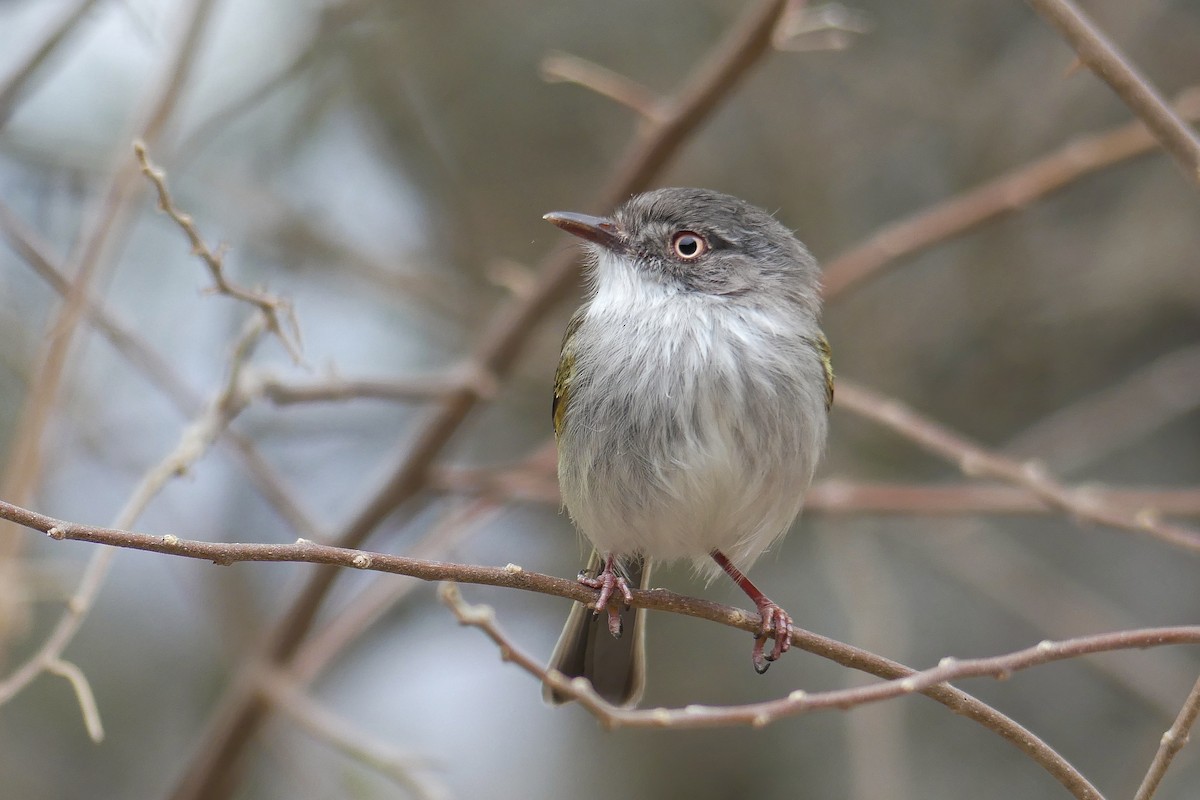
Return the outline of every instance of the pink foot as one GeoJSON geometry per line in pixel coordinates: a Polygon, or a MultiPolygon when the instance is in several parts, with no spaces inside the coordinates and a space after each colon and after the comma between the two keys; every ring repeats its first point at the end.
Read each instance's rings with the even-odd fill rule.
{"type": "Polygon", "coordinates": [[[607,609],[609,632],[615,638],[619,638],[622,633],[620,610],[617,605],[611,602],[615,591],[619,591],[626,604],[630,604],[633,598],[628,582],[616,572],[614,556],[608,556],[600,573],[594,578],[581,574],[577,580],[582,584],[600,591],[593,609],[596,614],[607,609]]]}
{"type": "Polygon", "coordinates": [[[738,585],[757,606],[760,616],[760,624],[752,654],[753,668],[760,674],[765,673],[772,662],[781,657],[790,647],[794,624],[789,614],[781,607],[769,599],[719,550],[712,550],[711,555],[714,560],[738,585]],[[776,640],[770,655],[764,653],[767,640],[772,637],[776,640]]]}
{"type": "Polygon", "coordinates": [[[760,674],[765,673],[772,662],[780,658],[790,647],[793,628],[793,620],[785,610],[764,596],[757,603],[761,619],[759,634],[756,637],[752,657],[754,668],[760,674]],[[764,653],[765,644],[771,636],[776,640],[770,656],[764,653]]]}

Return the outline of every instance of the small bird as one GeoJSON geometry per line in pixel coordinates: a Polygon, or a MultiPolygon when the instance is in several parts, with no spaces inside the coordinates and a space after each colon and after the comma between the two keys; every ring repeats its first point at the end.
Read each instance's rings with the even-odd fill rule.
{"type": "MultiPolygon", "coordinates": [[[[767,212],[728,194],[697,188],[665,188],[633,196],[609,218],[566,212],[546,213],[545,220],[587,241],[589,297],[567,324],[554,384],[553,413],[561,494],[570,517],[595,548],[579,582],[599,590],[593,608],[575,603],[550,663],[568,677],[586,677],[600,696],[617,705],[635,706],[644,690],[644,610],[630,610],[631,586],[648,587],[651,562],[688,558],[710,579],[724,570],[755,603],[762,619],[751,656],[759,674],[789,649],[792,618],[744,576],[756,559],[787,531],[799,513],[825,442],[834,382],[829,346],[820,328],[819,266],[802,243],[767,212]]],[[[546,687],[546,699],[556,704],[570,699],[546,687]]]]}

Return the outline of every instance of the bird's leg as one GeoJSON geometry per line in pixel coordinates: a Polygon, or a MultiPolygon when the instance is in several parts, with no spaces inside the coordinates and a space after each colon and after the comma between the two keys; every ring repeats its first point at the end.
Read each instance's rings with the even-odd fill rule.
{"type": "Polygon", "coordinates": [[[594,607],[594,613],[598,613],[602,610],[607,610],[609,632],[615,638],[619,638],[622,633],[621,613],[616,603],[611,602],[614,592],[619,591],[627,606],[632,603],[632,594],[626,579],[617,573],[614,556],[608,555],[605,559],[603,568],[597,576],[593,578],[581,573],[578,579],[581,584],[600,590],[594,607]]]}
{"type": "Polygon", "coordinates": [[[776,660],[790,648],[793,620],[785,610],[767,597],[719,550],[712,550],[711,557],[727,573],[757,606],[761,619],[759,632],[756,636],[752,657],[755,670],[760,674],[765,673],[772,662],[776,660]],[[776,642],[770,655],[764,653],[766,641],[773,636],[776,642]]]}

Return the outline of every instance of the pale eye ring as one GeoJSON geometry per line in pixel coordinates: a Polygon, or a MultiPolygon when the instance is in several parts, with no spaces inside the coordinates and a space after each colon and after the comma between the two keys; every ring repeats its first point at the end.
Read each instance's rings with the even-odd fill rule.
{"type": "Polygon", "coordinates": [[[672,239],[672,248],[675,255],[682,260],[687,261],[695,260],[706,253],[710,249],[707,243],[701,235],[692,231],[685,230],[675,233],[672,239]]]}

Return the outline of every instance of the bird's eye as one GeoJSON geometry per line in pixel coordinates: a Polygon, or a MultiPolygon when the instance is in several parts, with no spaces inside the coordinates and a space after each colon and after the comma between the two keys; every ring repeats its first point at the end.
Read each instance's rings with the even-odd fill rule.
{"type": "Polygon", "coordinates": [[[701,235],[691,231],[681,231],[674,234],[672,241],[672,247],[675,254],[681,259],[687,261],[695,260],[709,250],[707,243],[701,235]]]}

